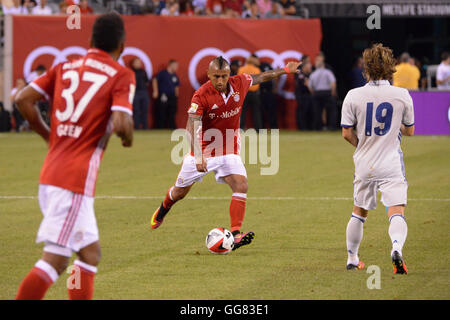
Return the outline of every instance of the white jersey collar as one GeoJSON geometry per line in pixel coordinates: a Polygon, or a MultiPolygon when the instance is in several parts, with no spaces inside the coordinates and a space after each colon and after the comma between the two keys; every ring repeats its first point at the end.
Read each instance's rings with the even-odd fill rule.
{"type": "Polygon", "coordinates": [[[372,80],[367,83],[367,85],[375,86],[384,85],[390,85],[390,82],[387,80],[372,80]]]}
{"type": "Polygon", "coordinates": [[[229,85],[230,90],[228,96],[227,96],[222,92],[221,91],[221,95],[226,105],[228,101],[231,96],[233,95],[234,91],[233,86],[232,88],[231,83],[226,84],[229,85]]]}

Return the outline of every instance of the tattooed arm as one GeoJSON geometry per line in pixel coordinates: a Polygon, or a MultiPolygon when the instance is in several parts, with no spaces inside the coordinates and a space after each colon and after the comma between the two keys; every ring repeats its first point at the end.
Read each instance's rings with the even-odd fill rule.
{"type": "Polygon", "coordinates": [[[193,151],[196,163],[197,171],[202,172],[207,172],[207,166],[202,153],[202,148],[200,144],[198,138],[200,132],[201,135],[202,126],[201,128],[202,122],[202,117],[199,115],[189,114],[186,128],[188,136],[190,140],[191,150],[193,151]]]}
{"type": "Polygon", "coordinates": [[[298,67],[301,65],[301,62],[291,62],[287,63],[286,67],[281,69],[271,70],[258,74],[253,74],[251,75],[253,80],[252,85],[256,85],[262,83],[260,82],[270,81],[284,74],[293,73],[299,73],[298,67]]]}

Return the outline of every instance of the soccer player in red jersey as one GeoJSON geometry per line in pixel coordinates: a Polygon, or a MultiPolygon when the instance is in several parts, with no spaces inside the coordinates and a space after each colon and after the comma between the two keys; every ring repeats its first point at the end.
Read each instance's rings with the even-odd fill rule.
{"type": "Polygon", "coordinates": [[[233,250],[250,243],[254,237],[254,232],[241,233],[241,228],[244,218],[248,185],[246,171],[239,154],[240,150],[240,117],[244,100],[250,86],[274,79],[284,74],[297,73],[301,63],[295,62],[290,62],[283,68],[252,75],[244,74],[230,77],[230,64],[221,56],[211,61],[208,70],[208,76],[210,80],[199,88],[192,98],[187,126],[188,135],[191,140],[191,153],[185,157],[180,171],[174,186],[169,189],[164,200],[160,206],[154,213],[151,219],[152,230],[158,228],[166,215],[175,202],[184,198],[194,183],[201,180],[209,171],[215,171],[216,182],[228,184],[232,191],[232,197],[229,209],[231,224],[230,230],[235,238],[233,250]]]}
{"type": "Polygon", "coordinates": [[[132,104],[135,88],[135,80],[134,73],[117,62],[124,48],[125,34],[124,24],[120,16],[114,12],[98,17],[94,23],[90,48],[85,56],[73,61],[60,63],[52,68],[21,91],[16,98],[18,108],[31,127],[48,143],[49,149],[41,171],[39,190],[39,202],[43,217],[37,236],[36,242],[44,242],[43,255],[20,285],[16,299],[42,299],[48,289],[65,270],[73,253],[77,254],[72,275],[78,285],[68,286],[69,299],[93,299],[94,277],[100,257],[99,235],[94,210],[94,195],[98,169],[110,136],[114,133],[121,138],[123,147],[131,147],[133,138],[132,104]],[[50,129],[43,120],[35,103],[42,98],[52,101],[51,120],[50,129]]]}

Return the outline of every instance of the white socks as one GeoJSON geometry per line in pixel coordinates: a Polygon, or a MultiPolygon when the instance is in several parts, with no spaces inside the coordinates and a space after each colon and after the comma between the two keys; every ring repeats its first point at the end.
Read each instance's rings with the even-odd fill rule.
{"type": "Polygon", "coordinates": [[[363,235],[363,224],[366,220],[366,218],[360,216],[353,213],[348,223],[346,231],[346,241],[347,245],[348,257],[347,264],[358,265],[359,262],[358,251],[363,235]]]}
{"type": "Polygon", "coordinates": [[[35,265],[36,268],[38,268],[46,273],[53,283],[57,280],[59,276],[57,272],[50,264],[45,261],[41,259],[35,265]]]}
{"type": "Polygon", "coordinates": [[[407,237],[407,225],[404,216],[397,214],[393,214],[390,219],[390,224],[388,232],[392,242],[392,246],[391,257],[394,251],[398,251],[402,256],[402,249],[407,237]]]}

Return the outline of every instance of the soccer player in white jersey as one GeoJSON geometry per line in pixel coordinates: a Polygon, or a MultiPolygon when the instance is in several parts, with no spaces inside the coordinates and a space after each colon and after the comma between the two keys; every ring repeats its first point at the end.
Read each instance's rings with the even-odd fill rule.
{"type": "Polygon", "coordinates": [[[353,212],[347,226],[346,237],[348,254],[347,269],[364,269],[364,263],[359,260],[358,251],[363,234],[363,223],[367,220],[368,210],[376,209],[377,201],[377,190],[381,192],[382,196],[381,201],[387,208],[390,225],[388,232],[392,242],[391,256],[395,274],[404,274],[408,273],[402,254],[402,249],[407,236],[407,225],[404,214],[407,201],[407,190],[408,186],[405,174],[402,151],[400,146],[402,135],[410,136],[414,135],[414,118],[412,98],[406,89],[392,86],[389,82],[395,70],[395,61],[392,54],[392,50],[380,44],[375,44],[370,48],[366,49],[363,54],[365,78],[369,81],[365,86],[350,90],[345,98],[343,103],[341,124],[343,137],[356,148],[353,158],[355,166],[354,183],[354,203],[353,212]]]}

